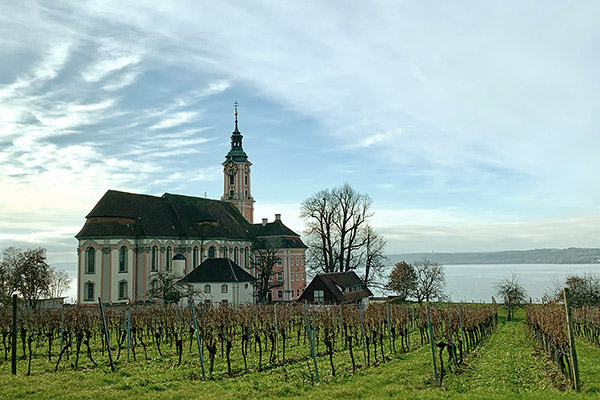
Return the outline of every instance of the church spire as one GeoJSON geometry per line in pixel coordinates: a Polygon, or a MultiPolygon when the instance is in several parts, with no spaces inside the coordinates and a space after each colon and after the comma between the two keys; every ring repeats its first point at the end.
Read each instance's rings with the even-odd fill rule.
{"type": "Polygon", "coordinates": [[[235,114],[234,112],[235,118],[235,128],[234,133],[239,133],[238,126],[238,106],[239,104],[236,100],[234,103],[235,114]]]}
{"type": "Polygon", "coordinates": [[[238,128],[238,108],[239,104],[236,100],[234,103],[235,128],[231,136],[231,149],[226,156],[226,160],[232,160],[238,162],[244,162],[248,159],[247,155],[244,151],[242,146],[242,142],[243,136],[238,128]]]}

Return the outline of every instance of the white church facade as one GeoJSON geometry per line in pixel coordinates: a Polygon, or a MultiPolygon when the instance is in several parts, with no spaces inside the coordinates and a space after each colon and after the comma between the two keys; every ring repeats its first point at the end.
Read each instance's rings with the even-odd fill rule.
{"type": "Polygon", "coordinates": [[[299,235],[284,225],[278,213],[272,223],[265,219],[254,225],[254,200],[251,194],[251,164],[242,146],[242,136],[238,128],[237,111],[236,107],[234,131],[231,136],[231,147],[223,163],[223,194],[220,200],[165,193],[161,197],[110,190],[104,195],[86,217],[86,223],[77,235],[78,271],[77,292],[78,304],[96,303],[99,296],[107,303],[126,303],[152,300],[147,296],[152,275],[156,271],[170,272],[186,277],[207,259],[220,258],[228,259],[254,276],[250,261],[253,249],[262,246],[278,249],[279,260],[273,271],[273,280],[281,284],[267,296],[274,301],[296,301],[306,286],[305,257],[306,247],[299,235]]]}

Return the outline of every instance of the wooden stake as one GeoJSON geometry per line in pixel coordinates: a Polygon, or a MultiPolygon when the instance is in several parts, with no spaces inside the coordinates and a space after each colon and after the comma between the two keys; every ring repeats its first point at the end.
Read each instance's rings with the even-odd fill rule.
{"type": "Polygon", "coordinates": [[[430,338],[431,349],[432,353],[433,365],[435,381],[436,386],[440,386],[439,376],[438,375],[437,368],[435,351],[435,347],[433,335],[433,331],[431,321],[430,312],[430,308],[428,304],[426,307],[429,334],[430,338]]]}
{"type": "Polygon", "coordinates": [[[109,342],[109,336],[105,318],[102,301],[101,297],[98,297],[99,304],[100,308],[102,321],[104,329],[106,345],[107,346],[109,358],[111,369],[114,373],[115,370],[112,357],[111,348],[109,342]]]}
{"type": "Polygon", "coordinates": [[[205,371],[203,357],[202,345],[200,339],[199,335],[199,331],[196,317],[195,312],[195,308],[193,303],[193,299],[190,298],[189,303],[191,309],[194,326],[195,331],[195,335],[201,364],[201,368],[203,379],[204,380],[206,379],[205,375],[205,371]]]}
{"type": "Polygon", "coordinates": [[[13,307],[12,336],[11,361],[11,373],[16,376],[17,368],[17,297],[16,293],[13,297],[13,307]]]}
{"type": "Polygon", "coordinates": [[[315,375],[318,383],[320,383],[320,378],[318,370],[314,344],[314,331],[311,327],[310,320],[308,314],[308,307],[306,303],[304,305],[304,309],[306,321],[306,324],[309,336],[309,340],[311,348],[311,353],[313,360],[315,371],[315,375]]]}
{"type": "Polygon", "coordinates": [[[571,308],[569,302],[569,289],[565,287],[563,291],[564,297],[565,307],[570,347],[571,364],[573,372],[574,384],[574,388],[576,391],[580,391],[579,373],[577,357],[574,337],[573,330],[573,325],[571,312],[571,308]]]}
{"type": "Polygon", "coordinates": [[[393,354],[392,347],[392,342],[390,324],[390,314],[389,301],[389,297],[386,303],[387,321],[387,330],[389,346],[390,356],[394,355],[393,354]]]}

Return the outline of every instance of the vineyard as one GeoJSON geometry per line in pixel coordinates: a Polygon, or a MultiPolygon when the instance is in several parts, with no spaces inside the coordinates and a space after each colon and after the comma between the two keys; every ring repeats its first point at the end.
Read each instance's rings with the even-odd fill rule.
{"type": "MultiPolygon", "coordinates": [[[[59,381],[75,373],[104,380],[138,376],[137,380],[124,386],[144,390],[155,388],[162,375],[182,384],[188,382],[198,388],[230,387],[253,382],[266,382],[303,391],[319,386],[339,387],[338,383],[361,378],[372,370],[379,375],[405,360],[413,360],[403,367],[408,380],[412,368],[420,367],[414,378],[425,387],[452,387],[468,384],[466,371],[479,356],[481,344],[495,339],[498,322],[498,308],[494,305],[459,305],[442,303],[426,306],[381,303],[362,308],[355,305],[317,306],[296,304],[224,306],[199,305],[188,307],[168,305],[105,307],[102,311],[99,306],[73,306],[30,313],[20,309],[17,333],[18,376],[21,383],[53,376],[59,381]]],[[[558,369],[570,379],[571,362],[566,339],[564,305],[535,305],[527,307],[527,324],[540,347],[547,350],[558,369]]],[[[4,309],[0,314],[0,331],[2,335],[2,352],[0,356],[0,372],[9,376],[12,347],[12,314],[4,309]]],[[[574,330],[589,342],[598,337],[597,309],[574,310],[574,330]]],[[[162,383],[156,391],[170,386],[162,383]]]]}
{"type": "MultiPolygon", "coordinates": [[[[325,376],[351,372],[387,361],[393,355],[429,343],[431,334],[436,339],[434,345],[439,350],[440,376],[463,363],[464,356],[482,341],[491,331],[497,318],[495,309],[490,306],[456,306],[424,308],[385,304],[373,304],[365,308],[354,305],[332,306],[283,305],[267,306],[210,306],[180,307],[175,305],[153,306],[112,307],[102,310],[97,306],[74,306],[61,309],[38,311],[29,314],[21,311],[18,333],[21,357],[28,360],[28,374],[31,373],[31,359],[44,356],[53,371],[95,366],[101,363],[136,362],[154,357],[177,366],[184,364],[199,368],[203,378],[240,376],[250,370],[261,371],[268,368],[282,367],[285,375],[285,365],[300,363],[307,366],[303,379],[313,381],[325,376]],[[328,359],[327,368],[318,365],[317,358],[324,356],[328,359]],[[444,350],[448,360],[446,369],[443,358],[444,350]],[[102,311],[107,327],[102,324],[102,311]]],[[[8,361],[11,348],[11,315],[5,311],[0,316],[4,360],[8,361]]]]}

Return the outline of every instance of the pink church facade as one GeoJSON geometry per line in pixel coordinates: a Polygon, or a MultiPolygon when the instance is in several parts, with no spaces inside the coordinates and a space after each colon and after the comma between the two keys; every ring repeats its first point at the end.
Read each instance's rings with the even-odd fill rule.
{"type": "Polygon", "coordinates": [[[306,248],[299,235],[284,225],[278,213],[272,223],[264,220],[259,224],[254,224],[254,200],[251,194],[251,164],[242,146],[242,136],[238,128],[236,103],[235,128],[231,136],[231,147],[223,163],[223,196],[218,200],[165,193],[161,197],[109,190],[86,217],[86,222],[76,237],[78,241],[78,304],[96,303],[99,296],[107,303],[124,303],[150,300],[147,294],[153,272],[162,271],[186,275],[208,258],[228,258],[254,275],[250,262],[257,242],[274,244],[280,260],[274,268],[273,280],[281,283],[280,287],[273,289],[270,296],[271,301],[296,301],[306,286],[305,253],[306,248]]]}

